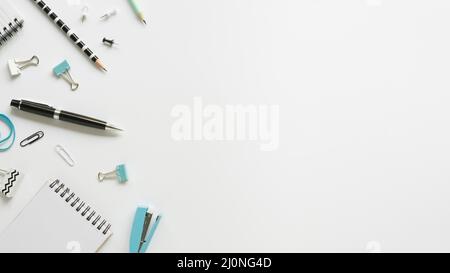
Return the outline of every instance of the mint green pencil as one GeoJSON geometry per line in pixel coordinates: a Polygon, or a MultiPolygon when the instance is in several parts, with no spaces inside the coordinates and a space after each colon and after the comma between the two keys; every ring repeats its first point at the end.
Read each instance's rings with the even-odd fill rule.
{"type": "Polygon", "coordinates": [[[136,0],[128,0],[128,1],[136,15],[144,24],[147,24],[142,11],[136,2],[136,0]]]}

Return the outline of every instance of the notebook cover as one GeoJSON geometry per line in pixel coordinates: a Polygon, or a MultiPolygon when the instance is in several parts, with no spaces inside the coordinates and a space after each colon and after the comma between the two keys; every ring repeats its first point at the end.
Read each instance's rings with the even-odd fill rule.
{"type": "Polygon", "coordinates": [[[109,222],[92,207],[83,217],[83,212],[90,206],[88,202],[71,190],[70,187],[60,182],[52,188],[50,186],[56,182],[53,180],[45,184],[43,187],[33,199],[16,218],[0,235],[0,253],[90,253],[97,252],[100,248],[112,234],[109,222]],[[82,202],[86,204],[78,212],[77,210],[82,202]],[[74,205],[73,205],[77,198],[80,200],[74,205]],[[89,216],[95,211],[95,213],[90,219],[89,216]],[[71,195],[70,201],[67,201],[71,195]]]}

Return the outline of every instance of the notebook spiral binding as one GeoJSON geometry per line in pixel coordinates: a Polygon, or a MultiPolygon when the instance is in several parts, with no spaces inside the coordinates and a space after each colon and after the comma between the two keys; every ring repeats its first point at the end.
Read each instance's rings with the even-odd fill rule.
{"type": "Polygon", "coordinates": [[[3,29],[0,29],[0,46],[1,46],[8,41],[8,39],[12,38],[14,34],[18,32],[23,26],[24,21],[17,18],[16,17],[13,21],[8,23],[8,25],[3,27],[3,29]]]}
{"type": "Polygon", "coordinates": [[[82,217],[86,217],[86,220],[89,222],[105,235],[107,234],[111,227],[111,224],[107,223],[107,221],[100,215],[88,205],[84,202],[73,192],[71,190],[58,180],[56,180],[48,186],[55,191],[54,192],[60,196],[63,200],[78,212],[79,212],[82,217]]]}

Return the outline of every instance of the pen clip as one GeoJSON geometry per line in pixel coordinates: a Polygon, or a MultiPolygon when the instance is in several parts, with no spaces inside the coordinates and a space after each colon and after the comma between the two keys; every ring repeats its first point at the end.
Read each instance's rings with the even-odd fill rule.
{"type": "Polygon", "coordinates": [[[53,108],[53,107],[46,104],[34,102],[26,100],[22,100],[21,102],[22,104],[26,104],[36,106],[49,108],[53,108]]]}

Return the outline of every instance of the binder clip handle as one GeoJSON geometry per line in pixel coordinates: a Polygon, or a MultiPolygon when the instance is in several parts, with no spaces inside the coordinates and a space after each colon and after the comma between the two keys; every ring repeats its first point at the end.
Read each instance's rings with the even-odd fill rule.
{"type": "Polygon", "coordinates": [[[26,61],[18,62],[16,62],[16,63],[20,69],[23,69],[29,66],[38,66],[40,62],[39,58],[35,55],[30,59],[26,61]]]}
{"type": "Polygon", "coordinates": [[[120,183],[124,183],[128,181],[128,176],[126,168],[127,167],[124,164],[118,165],[115,170],[107,173],[98,172],[98,178],[99,182],[102,182],[107,179],[112,179],[116,178],[120,183]]]}
{"type": "Polygon", "coordinates": [[[71,89],[72,91],[76,91],[78,88],[79,86],[80,85],[72,80],[70,80],[71,82],[70,81],[71,87],[71,89]]]}
{"type": "Polygon", "coordinates": [[[12,59],[8,61],[8,65],[11,76],[16,77],[14,76],[18,76],[21,74],[21,70],[25,69],[27,67],[31,66],[35,66],[39,65],[40,60],[39,59],[37,56],[33,56],[31,59],[22,61],[21,60],[13,59],[12,59]]]}

